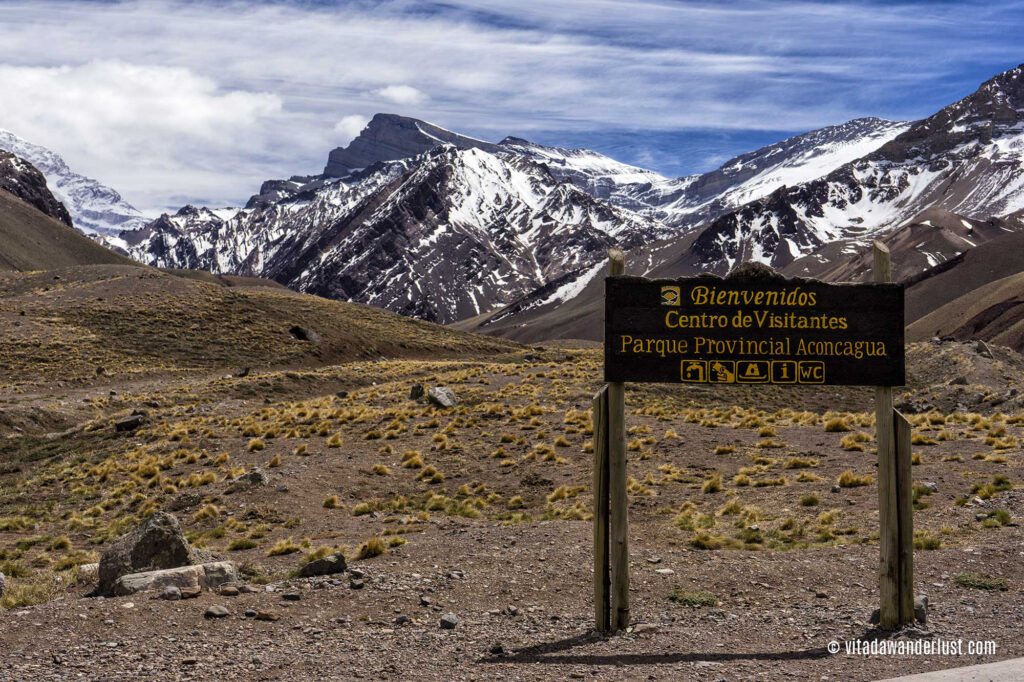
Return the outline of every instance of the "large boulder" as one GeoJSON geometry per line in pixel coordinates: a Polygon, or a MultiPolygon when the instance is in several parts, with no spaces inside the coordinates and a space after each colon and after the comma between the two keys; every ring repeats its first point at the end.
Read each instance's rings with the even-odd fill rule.
{"type": "Polygon", "coordinates": [[[112,596],[115,584],[120,577],[135,573],[173,568],[204,563],[212,558],[209,553],[193,548],[186,539],[178,521],[173,515],[163,512],[158,512],[109,545],[103,552],[99,563],[97,595],[112,596]]]}
{"type": "Polygon", "coordinates": [[[211,589],[237,580],[237,571],[231,562],[214,562],[205,564],[123,575],[115,581],[112,591],[113,596],[123,596],[149,590],[162,589],[170,586],[183,590],[211,589]]]}

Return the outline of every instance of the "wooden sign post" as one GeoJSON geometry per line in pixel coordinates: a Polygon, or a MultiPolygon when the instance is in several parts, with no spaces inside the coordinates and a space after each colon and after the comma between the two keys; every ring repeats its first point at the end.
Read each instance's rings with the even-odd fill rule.
{"type": "Polygon", "coordinates": [[[913,621],[913,542],[909,423],[893,408],[892,387],[905,384],[903,286],[890,283],[889,251],[876,242],[874,284],[831,284],[809,279],[788,279],[763,266],[741,268],[724,279],[711,276],[658,280],[624,276],[624,255],[620,249],[609,250],[610,270],[606,280],[604,386],[593,399],[594,449],[594,588],[596,628],[603,631],[624,629],[629,623],[628,510],[625,437],[624,381],[697,384],[876,385],[876,419],[879,470],[881,626],[889,628],[913,621]]]}
{"type": "MultiPolygon", "coordinates": [[[[596,628],[602,631],[625,629],[629,623],[629,608],[628,495],[627,490],[624,388],[623,382],[608,382],[595,397],[593,405],[594,443],[594,580],[596,628]]],[[[610,249],[609,275],[615,277],[623,275],[625,268],[625,255],[620,249],[610,249]]]]}
{"type": "MultiPolygon", "coordinates": [[[[911,471],[911,427],[905,418],[893,408],[893,390],[891,386],[876,386],[875,393],[880,533],[879,537],[880,555],[880,599],[879,622],[881,627],[890,629],[914,621],[913,571],[913,517],[911,471]]],[[[873,278],[876,283],[891,283],[891,265],[889,248],[876,241],[873,247],[873,278]]]]}

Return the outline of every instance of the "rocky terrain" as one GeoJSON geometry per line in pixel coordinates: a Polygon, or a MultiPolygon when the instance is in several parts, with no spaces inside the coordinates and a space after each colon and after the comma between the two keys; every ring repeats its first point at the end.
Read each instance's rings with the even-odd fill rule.
{"type": "Polygon", "coordinates": [[[898,637],[995,639],[998,654],[968,659],[829,655],[828,641],[878,636],[868,619],[877,602],[877,495],[874,483],[872,399],[870,389],[630,386],[627,397],[633,620],[629,631],[605,637],[591,632],[590,399],[600,382],[600,350],[579,344],[523,345],[458,332],[353,304],[337,303],[264,286],[240,286],[122,266],[81,266],[53,272],[0,275],[0,326],[19,341],[0,356],[0,571],[6,575],[0,618],[0,678],[337,679],[597,678],[869,679],[1022,655],[1012,633],[1024,613],[1020,543],[1024,361],[1011,349],[952,341],[911,345],[907,387],[897,390],[897,402],[914,423],[917,592],[928,596],[927,620],[898,637]],[[180,554],[154,555],[153,547],[181,546],[180,554]],[[169,570],[167,562],[203,565],[169,570]]]}

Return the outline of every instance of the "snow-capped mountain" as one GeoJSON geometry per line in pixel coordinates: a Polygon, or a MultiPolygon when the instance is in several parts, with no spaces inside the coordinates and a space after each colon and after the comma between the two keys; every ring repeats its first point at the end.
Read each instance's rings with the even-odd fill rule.
{"type": "Polygon", "coordinates": [[[731,159],[717,169],[703,174],[671,179],[648,170],[621,163],[590,150],[546,147],[516,138],[507,138],[499,144],[506,149],[547,163],[556,176],[573,182],[593,195],[653,217],[675,227],[692,228],[769,194],[783,186],[799,184],[825,175],[839,167],[877,149],[909,128],[909,123],[889,121],[877,118],[862,118],[799,135],[731,159]]]}
{"type": "Polygon", "coordinates": [[[0,150],[6,150],[29,161],[44,174],[49,191],[68,209],[74,227],[87,234],[115,235],[122,230],[133,230],[144,226],[149,220],[129,204],[113,189],[97,181],[74,172],[58,154],[46,148],[29,142],[8,131],[0,129],[0,150]]]}
{"type": "Polygon", "coordinates": [[[123,233],[119,243],[135,258],[154,265],[269,277],[302,291],[339,299],[360,301],[431,320],[448,322],[492,311],[539,289],[567,298],[592,275],[611,244],[628,248],[671,237],[709,213],[722,212],[745,197],[758,197],[792,178],[811,178],[843,162],[855,150],[874,149],[904,125],[870,118],[804,135],[738,158],[708,175],[673,180],[589,150],[543,146],[511,136],[494,145],[416,119],[379,113],[348,146],[331,151],[324,174],[267,181],[242,209],[183,208],[175,215],[164,215],[137,233],[123,233]]]}
{"type": "Polygon", "coordinates": [[[546,166],[521,156],[443,144],[412,158],[376,164],[340,178],[303,178],[267,183],[245,209],[220,211],[188,206],[172,216],[163,216],[138,233],[124,235],[131,256],[154,265],[193,268],[273,278],[303,292],[367,303],[429,320],[449,322],[498,308],[553,280],[601,261],[610,245],[632,246],[668,236],[669,230],[656,221],[595,198],[569,182],[558,181],[546,166]]]}
{"type": "Polygon", "coordinates": [[[691,246],[699,266],[721,267],[745,260],[756,260],[783,267],[828,245],[844,241],[850,254],[878,234],[901,227],[927,209],[936,208],[979,221],[1024,210],[1024,71],[1020,66],[990,79],[971,95],[914,124],[875,151],[843,165],[817,180],[783,187],[712,222],[691,246]]]}

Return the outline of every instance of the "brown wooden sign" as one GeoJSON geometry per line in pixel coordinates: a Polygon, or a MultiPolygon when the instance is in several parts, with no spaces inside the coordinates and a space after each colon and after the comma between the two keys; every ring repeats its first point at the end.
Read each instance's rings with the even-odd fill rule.
{"type": "Polygon", "coordinates": [[[762,271],[751,277],[701,277],[656,280],[626,276],[606,278],[605,345],[605,380],[609,382],[660,382],[664,383],[900,386],[905,383],[904,333],[904,291],[899,284],[829,284],[819,281],[767,275],[762,271]]]}

